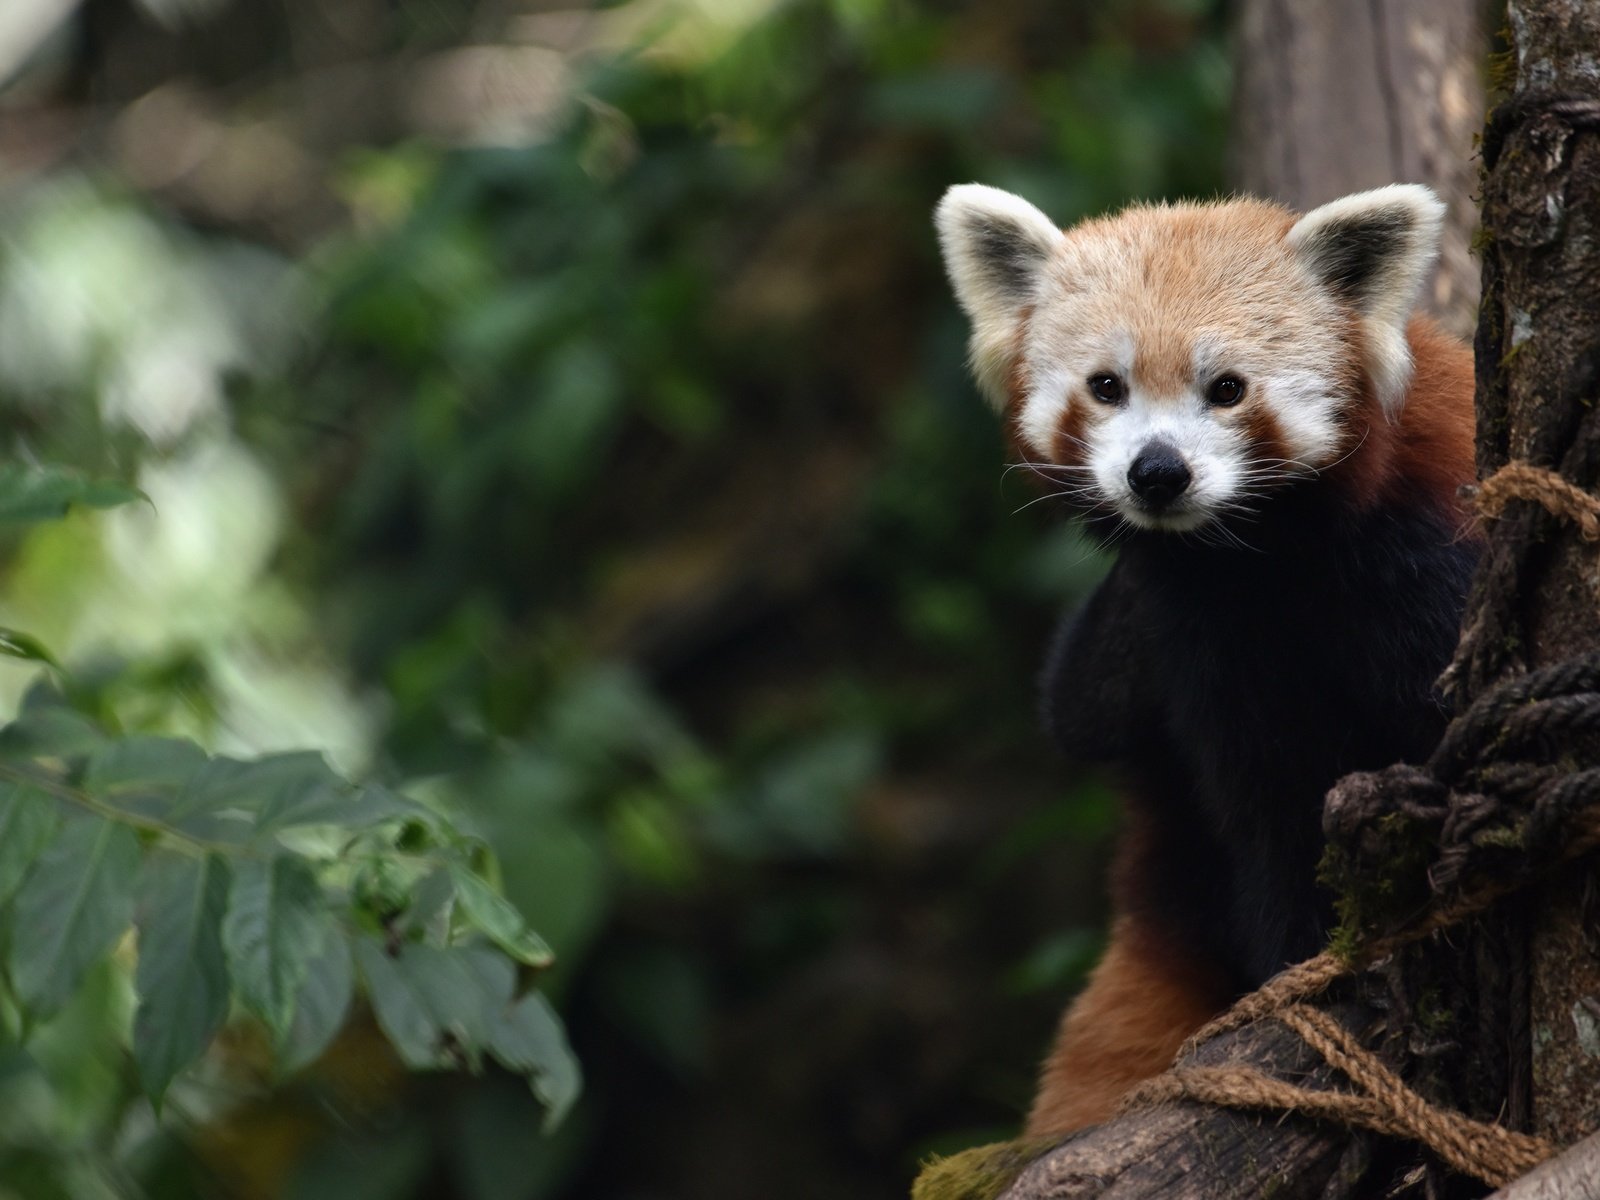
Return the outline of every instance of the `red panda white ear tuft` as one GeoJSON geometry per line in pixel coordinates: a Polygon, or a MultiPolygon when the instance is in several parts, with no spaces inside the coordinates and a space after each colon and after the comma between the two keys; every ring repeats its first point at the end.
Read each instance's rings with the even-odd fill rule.
{"type": "Polygon", "coordinates": [[[1361,315],[1369,372],[1385,415],[1394,420],[1403,404],[1413,369],[1405,328],[1419,291],[1438,254],[1445,205],[1425,186],[1396,184],[1343,197],[1306,213],[1288,232],[1287,242],[1306,262],[1319,282],[1361,315]]]}
{"type": "Polygon", "coordinates": [[[972,322],[971,356],[974,375],[989,401],[998,408],[1004,406],[1009,375],[1012,367],[1017,323],[1024,308],[1032,302],[1043,266],[1065,235],[1041,210],[1012,193],[977,184],[951,186],[935,209],[935,223],[946,269],[958,301],[972,322]]]}

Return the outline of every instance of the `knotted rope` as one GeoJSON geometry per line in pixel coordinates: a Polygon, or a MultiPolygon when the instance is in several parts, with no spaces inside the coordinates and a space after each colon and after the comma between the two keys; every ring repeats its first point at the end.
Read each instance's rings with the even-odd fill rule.
{"type": "Polygon", "coordinates": [[[1553,514],[1565,518],[1578,526],[1584,539],[1591,542],[1600,540],[1600,499],[1584,491],[1555,473],[1526,463],[1510,463],[1471,492],[1481,515],[1487,519],[1497,519],[1510,499],[1522,499],[1537,502],[1553,514]]]}
{"type": "Polygon", "coordinates": [[[1140,1086],[1123,1101],[1124,1110],[1170,1100],[1191,1100],[1228,1107],[1294,1112],[1425,1144],[1454,1169],[1499,1187],[1523,1174],[1555,1152],[1550,1142],[1430,1104],[1354,1038],[1351,1032],[1325,1011],[1294,1003],[1271,1014],[1358,1087],[1357,1093],[1302,1087],[1244,1066],[1176,1067],[1140,1086]]]}
{"type": "MultiPolygon", "coordinates": [[[[1421,1143],[1452,1168],[1499,1188],[1555,1152],[1551,1142],[1433,1105],[1409,1086],[1335,1018],[1304,1003],[1341,977],[1381,961],[1398,950],[1481,913],[1548,870],[1600,847],[1600,682],[1600,654],[1590,654],[1514,678],[1486,692],[1451,724],[1425,767],[1402,765],[1346,776],[1330,790],[1323,815],[1330,844],[1346,856],[1348,869],[1371,876],[1395,837],[1395,817],[1425,832],[1436,853],[1419,880],[1407,881],[1417,893],[1412,915],[1383,927],[1352,929],[1362,940],[1346,954],[1326,951],[1277,975],[1188,1039],[1178,1059],[1215,1035],[1270,1017],[1282,1023],[1353,1084],[1355,1091],[1302,1088],[1248,1066],[1175,1066],[1129,1093],[1123,1110],[1182,1099],[1235,1108],[1294,1112],[1421,1143]]],[[[1533,501],[1577,526],[1585,541],[1600,541],[1600,500],[1548,470],[1513,462],[1473,492],[1481,516],[1495,520],[1511,498],[1533,501]]]]}

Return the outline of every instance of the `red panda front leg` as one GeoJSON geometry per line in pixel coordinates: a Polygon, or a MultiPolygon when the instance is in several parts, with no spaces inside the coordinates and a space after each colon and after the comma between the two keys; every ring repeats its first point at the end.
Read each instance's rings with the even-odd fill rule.
{"type": "Polygon", "coordinates": [[[1064,1013],[1053,1049],[1043,1065],[1038,1089],[1024,1134],[1031,1137],[1061,1134],[1101,1122],[1113,1115],[1120,1099],[1136,1085],[1166,1069],[1184,1040],[1227,1006],[1229,995],[1212,970],[1183,958],[1163,937],[1135,916],[1123,915],[1114,922],[1109,945],[1086,986],[1064,1013]]]}

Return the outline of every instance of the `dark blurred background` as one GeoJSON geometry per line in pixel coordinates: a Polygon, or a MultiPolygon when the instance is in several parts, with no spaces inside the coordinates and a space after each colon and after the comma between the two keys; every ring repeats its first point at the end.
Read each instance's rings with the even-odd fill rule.
{"type": "MultiPolygon", "coordinates": [[[[965,328],[944,286],[928,216],[944,186],[976,179],[1021,192],[1065,223],[1135,198],[1225,193],[1232,11],[1218,1],[635,0],[583,8],[513,0],[4,0],[0,33],[0,385],[11,453],[136,481],[154,504],[43,527],[6,547],[0,620],[40,635],[129,727],[181,731],[233,752],[316,745],[343,768],[403,785],[485,834],[500,855],[508,893],[560,954],[548,983],[587,1072],[584,1099],[556,1136],[540,1137],[535,1100],[511,1078],[407,1077],[359,1023],[305,1076],[268,1088],[247,1035],[226,1040],[210,1103],[163,1116],[167,1137],[143,1139],[111,1034],[129,1001],[109,984],[29,1078],[0,1081],[0,1194],[394,1198],[901,1197],[920,1158],[1014,1133],[1055,1018],[1101,945],[1103,863],[1115,813],[1104,786],[1068,772],[1037,727],[1032,681],[1050,625],[1103,568],[1022,476],[964,371],[965,328]],[[54,1163],[89,1151],[114,1164],[93,1188],[54,1163]]],[[[14,704],[30,672],[0,667],[0,698],[14,704]]]]}

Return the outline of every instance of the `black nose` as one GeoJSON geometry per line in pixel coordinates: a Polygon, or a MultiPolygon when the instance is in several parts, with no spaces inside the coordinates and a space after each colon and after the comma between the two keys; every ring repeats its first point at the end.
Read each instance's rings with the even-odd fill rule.
{"type": "Polygon", "coordinates": [[[1139,500],[1151,506],[1165,506],[1183,493],[1190,483],[1192,475],[1179,453],[1172,446],[1159,442],[1153,442],[1142,449],[1129,467],[1127,478],[1134,493],[1139,500]]]}

